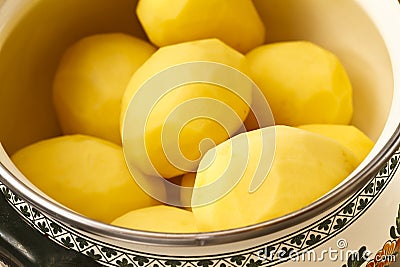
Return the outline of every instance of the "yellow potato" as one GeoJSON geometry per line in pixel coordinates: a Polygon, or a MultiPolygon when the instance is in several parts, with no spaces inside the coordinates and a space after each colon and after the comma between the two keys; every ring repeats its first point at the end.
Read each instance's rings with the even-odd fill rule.
{"type": "MultiPolygon", "coordinates": [[[[209,151],[202,160],[200,166],[216,156],[209,167],[197,173],[192,200],[192,209],[196,219],[199,231],[214,231],[246,226],[272,219],[303,208],[327,193],[351,173],[359,163],[353,152],[330,138],[303,130],[286,126],[269,127],[239,135],[221,144],[214,149],[209,151]],[[221,177],[231,161],[230,170],[240,175],[240,168],[245,167],[243,174],[235,187],[221,198],[211,201],[196,188],[211,184],[221,177]],[[249,185],[258,167],[267,170],[268,162],[264,160],[260,162],[261,152],[272,156],[273,150],[267,150],[273,146],[274,135],[276,139],[276,148],[271,169],[261,186],[254,192],[249,193],[249,185]],[[248,141],[249,143],[249,154],[247,162],[242,162],[240,158],[248,141]]],[[[215,186],[210,188],[208,192],[221,190],[215,186]]],[[[229,181],[235,178],[229,175],[229,181]]],[[[225,184],[228,180],[223,180],[225,184]]]]}
{"type": "MultiPolygon", "coordinates": [[[[193,188],[195,183],[196,174],[195,172],[191,172],[183,175],[180,184],[182,187],[193,188]]],[[[181,203],[183,203],[185,205],[190,205],[191,200],[192,196],[192,192],[191,191],[183,190],[185,191],[181,191],[181,203]]],[[[189,210],[191,210],[191,207],[185,207],[189,210]]]]}
{"type": "Polygon", "coordinates": [[[255,130],[261,128],[253,111],[251,109],[247,117],[244,122],[244,124],[246,128],[247,131],[250,131],[255,130]]]}
{"type": "Polygon", "coordinates": [[[352,100],[352,87],[344,68],[336,56],[330,52],[309,42],[301,41],[270,44],[258,47],[246,55],[250,70],[250,76],[261,89],[270,105],[275,119],[276,124],[295,126],[306,124],[348,124],[351,120],[353,111],[352,100]]]}
{"type": "Polygon", "coordinates": [[[134,72],[155,52],[155,48],[143,40],[128,35],[115,33],[117,34],[100,34],[84,38],[71,46],[65,53],[60,63],[55,77],[53,89],[53,102],[64,134],[86,134],[99,137],[120,144],[121,142],[119,123],[121,99],[128,83],[134,72]]]}
{"type": "MultiPolygon", "coordinates": [[[[142,153],[135,149],[136,157],[133,161],[141,171],[149,175],[160,175],[166,178],[171,178],[196,169],[201,155],[199,147],[202,140],[211,139],[216,145],[229,138],[229,133],[233,133],[241,126],[249,111],[249,105],[233,92],[215,85],[200,83],[179,86],[159,99],[149,114],[134,114],[138,117],[148,117],[145,130],[137,134],[136,138],[144,138],[147,151],[142,153]],[[222,106],[231,108],[237,115],[238,119],[222,125],[212,119],[215,114],[225,118],[231,115],[226,113],[222,106]],[[166,158],[165,149],[178,157],[182,156],[187,159],[193,161],[186,169],[181,167],[181,162],[179,158],[166,158]],[[188,115],[195,117],[197,110],[207,114],[212,112],[211,116],[196,118],[190,121],[182,121],[179,117],[188,115]],[[167,130],[176,128],[180,128],[179,136],[174,136],[167,130]],[[218,108],[210,108],[210,99],[219,101],[218,108]],[[186,109],[172,115],[180,104],[185,104],[186,109]],[[158,174],[154,172],[153,168],[143,159],[148,157],[158,174]],[[178,142],[180,151],[169,149],[178,142]],[[194,101],[201,99],[206,102],[193,106],[194,101]],[[166,140],[162,140],[162,133],[167,136],[166,140]]],[[[124,95],[122,102],[122,121],[130,103],[143,83],[154,75],[169,67],[193,61],[207,61],[221,63],[246,73],[245,59],[243,55],[216,39],[208,39],[163,47],[153,54],[133,76],[124,95]]],[[[241,96],[251,105],[252,87],[247,83],[242,89],[241,96]]],[[[213,74],[226,79],[225,73],[217,73],[213,74]]],[[[203,73],[210,70],[204,68],[203,73]]],[[[146,92],[150,96],[153,92],[146,92]]],[[[183,75],[179,73],[175,75],[183,75]]]]}
{"type": "Polygon", "coordinates": [[[186,187],[193,187],[195,182],[196,173],[194,172],[189,172],[191,173],[186,173],[186,174],[182,176],[181,185],[181,186],[186,187]]]}
{"type": "Polygon", "coordinates": [[[312,124],[308,125],[303,125],[298,127],[298,128],[323,135],[334,139],[352,151],[356,156],[360,162],[365,158],[374,146],[374,142],[367,136],[361,131],[354,126],[350,125],[340,125],[318,124],[312,124]]]}
{"type": "Polygon", "coordinates": [[[132,211],[118,218],[112,222],[113,225],[138,230],[169,233],[191,233],[198,232],[193,214],[194,213],[171,206],[159,205],[157,206],[149,207],[132,211]]]}
{"type": "Polygon", "coordinates": [[[108,223],[129,211],[153,205],[159,203],[145,193],[136,183],[127,169],[121,147],[113,143],[96,138],[82,135],[71,135],[51,139],[39,142],[22,149],[12,156],[13,162],[30,181],[50,197],[71,209],[93,219],[108,223]]]}
{"type": "Polygon", "coordinates": [[[209,38],[217,38],[223,41],[240,52],[245,53],[263,43],[265,39],[265,28],[251,0],[237,0],[233,1],[229,0],[142,0],[138,2],[137,11],[137,15],[149,38],[153,43],[160,47],[183,42],[209,38]]]}

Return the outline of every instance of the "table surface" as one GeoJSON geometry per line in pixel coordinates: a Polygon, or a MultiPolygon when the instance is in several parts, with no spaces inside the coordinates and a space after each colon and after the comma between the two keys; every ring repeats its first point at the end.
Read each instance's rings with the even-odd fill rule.
{"type": "Polygon", "coordinates": [[[80,266],[100,266],[90,258],[71,250],[69,250],[56,244],[45,236],[41,235],[38,231],[34,230],[20,218],[15,210],[7,203],[5,198],[0,191],[0,261],[6,263],[9,267],[32,266],[55,266],[59,267],[80,266]]]}

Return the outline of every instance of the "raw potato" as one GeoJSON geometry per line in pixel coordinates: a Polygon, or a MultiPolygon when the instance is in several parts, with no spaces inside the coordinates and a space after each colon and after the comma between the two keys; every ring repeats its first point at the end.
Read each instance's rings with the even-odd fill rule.
{"type": "Polygon", "coordinates": [[[298,128],[320,134],[329,137],[333,139],[345,146],[352,151],[357,157],[360,162],[366,157],[373,147],[374,143],[371,139],[358,129],[354,126],[348,125],[324,125],[312,124],[310,125],[303,125],[298,127],[298,128]]]}
{"type": "Polygon", "coordinates": [[[39,142],[22,149],[12,156],[13,162],[26,177],[41,190],[55,200],[75,211],[93,219],[108,223],[129,211],[136,209],[158,204],[159,203],[142,191],[131,176],[125,162],[121,147],[113,143],[96,138],[82,135],[70,135],[51,139],[39,142]]]}
{"type": "Polygon", "coordinates": [[[112,222],[113,225],[138,230],[169,233],[193,233],[198,232],[196,225],[195,219],[192,212],[170,206],[160,205],[132,211],[118,218],[112,222]]]}
{"type": "Polygon", "coordinates": [[[275,119],[276,124],[295,126],[305,124],[348,124],[351,120],[353,111],[352,100],[352,87],[344,68],[336,56],[312,43],[302,41],[269,44],[259,47],[250,52],[246,56],[250,69],[250,76],[261,89],[270,105],[275,119]]]}
{"type": "MultiPolygon", "coordinates": [[[[229,138],[228,132],[233,133],[241,126],[249,111],[249,106],[233,92],[215,85],[196,83],[178,87],[158,100],[150,114],[135,114],[135,116],[148,116],[146,128],[137,138],[144,138],[147,150],[145,154],[141,154],[136,150],[137,155],[134,162],[141,171],[149,175],[155,176],[160,175],[166,178],[170,178],[184,174],[189,170],[196,170],[201,153],[199,149],[200,142],[205,139],[212,139],[215,144],[219,144],[229,138]],[[198,118],[188,122],[179,120],[179,115],[190,115],[192,111],[202,111],[208,114],[210,111],[209,100],[216,100],[231,108],[236,113],[240,120],[222,126],[209,117],[198,118]],[[181,168],[180,160],[173,160],[174,164],[169,161],[164,152],[164,147],[170,153],[168,149],[178,142],[181,151],[172,150],[174,155],[182,155],[187,159],[195,161],[185,169],[181,168]],[[168,136],[168,129],[164,134],[169,137],[162,143],[161,139],[163,127],[167,129],[182,127],[179,136],[168,136]],[[186,101],[186,111],[170,116],[175,109],[186,101]],[[206,103],[193,107],[192,100],[205,99],[206,103]],[[143,159],[148,157],[155,169],[143,159]]],[[[154,75],[169,67],[184,63],[196,61],[210,61],[224,64],[246,73],[245,57],[241,54],[217,39],[199,40],[161,48],[149,58],[146,62],[133,76],[124,95],[122,103],[122,126],[127,107],[143,83],[154,75]]],[[[252,91],[250,84],[246,84],[242,89],[242,96],[250,105],[252,91]]],[[[230,116],[221,109],[213,108],[213,112],[223,117],[230,116]]],[[[220,72],[214,75],[221,75],[220,72]]]]}
{"type": "MultiPolygon", "coordinates": [[[[193,188],[195,183],[196,173],[194,172],[189,172],[191,173],[187,173],[182,176],[180,185],[183,187],[192,188],[193,188]]],[[[181,203],[184,205],[186,205],[189,207],[185,207],[186,209],[191,210],[190,203],[191,203],[192,193],[191,191],[183,190],[185,191],[181,191],[181,196],[180,194],[181,199],[181,203]]]]}
{"type": "Polygon", "coordinates": [[[237,0],[233,1],[229,0],[142,0],[138,2],[137,11],[137,15],[147,34],[150,40],[159,47],[184,42],[210,38],[217,38],[239,51],[245,53],[258,46],[264,43],[265,37],[265,28],[251,0],[237,0]]]}
{"type": "Polygon", "coordinates": [[[246,128],[247,131],[251,131],[254,130],[259,129],[261,128],[253,111],[251,109],[247,117],[244,122],[244,124],[246,128]]]}
{"type": "MultiPolygon", "coordinates": [[[[303,130],[286,126],[269,127],[239,135],[221,144],[206,154],[202,161],[208,161],[208,154],[215,155],[215,159],[208,168],[197,173],[192,201],[195,206],[203,201],[204,196],[198,194],[196,188],[209,184],[221,177],[229,163],[243,153],[243,148],[249,140],[249,153],[248,164],[240,181],[231,191],[221,198],[207,205],[192,207],[199,231],[216,231],[251,225],[281,216],[300,209],[310,204],[328,192],[349,175],[360,162],[350,150],[330,138],[303,130]],[[276,139],[276,149],[272,166],[268,175],[260,187],[254,193],[249,193],[249,186],[258,165],[261,153],[268,144],[273,144],[273,135],[276,139]],[[232,147],[233,140],[238,147],[232,147]]],[[[265,162],[261,162],[261,168],[267,168],[265,162]]],[[[232,168],[238,168],[238,164],[233,164],[232,168]]],[[[274,153],[271,151],[263,151],[267,153],[274,153]]]]}
{"type": "Polygon", "coordinates": [[[185,173],[187,174],[183,175],[181,182],[181,186],[186,187],[193,187],[195,182],[196,173],[195,172],[191,172],[189,173],[185,173]]]}
{"type": "Polygon", "coordinates": [[[121,99],[128,83],[134,72],[155,52],[155,48],[143,40],[124,34],[99,34],[82,39],[73,45],[65,52],[58,69],[54,82],[53,95],[54,105],[64,134],[86,134],[109,140],[121,145],[119,122],[121,99]]]}

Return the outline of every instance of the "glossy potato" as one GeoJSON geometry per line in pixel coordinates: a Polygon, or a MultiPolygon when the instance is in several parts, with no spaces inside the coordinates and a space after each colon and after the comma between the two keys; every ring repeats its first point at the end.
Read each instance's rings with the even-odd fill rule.
{"type": "Polygon", "coordinates": [[[39,142],[26,147],[15,153],[12,157],[13,162],[28,179],[47,195],[69,208],[90,218],[109,223],[118,217],[132,210],[158,204],[159,203],[142,191],[130,174],[125,162],[121,147],[113,143],[96,138],[82,135],[71,135],[51,139],[39,142]]]}
{"type": "Polygon", "coordinates": [[[169,233],[191,233],[198,232],[196,225],[195,219],[192,212],[170,206],[162,205],[149,207],[132,211],[118,218],[112,222],[113,225],[138,230],[169,233]]]}
{"type": "MultiPolygon", "coordinates": [[[[138,132],[136,137],[145,140],[146,152],[133,151],[137,153],[143,153],[135,155],[134,163],[144,173],[155,176],[160,175],[166,178],[171,178],[196,169],[202,153],[199,148],[202,140],[208,139],[217,145],[229,138],[229,133],[233,133],[241,126],[249,111],[249,107],[243,99],[251,105],[251,84],[245,84],[239,97],[233,92],[215,85],[202,83],[194,83],[175,88],[159,98],[149,114],[134,113],[136,117],[146,117],[147,123],[144,131],[138,132]],[[235,115],[238,120],[231,120],[224,125],[215,120],[215,114],[221,118],[225,118],[235,115]],[[180,157],[193,161],[185,168],[181,167],[180,157]],[[167,129],[174,129],[179,128],[179,136],[172,135],[167,129]],[[178,155],[176,159],[167,158],[166,151],[174,155],[178,155]],[[179,118],[188,116],[194,120],[183,121],[179,118]],[[224,112],[226,107],[230,108],[235,114],[224,112]],[[175,143],[179,144],[179,151],[172,149],[175,143]],[[217,107],[210,110],[210,104],[214,104],[218,101],[217,107]],[[179,105],[184,105],[185,109],[177,112],[179,105]],[[202,117],[196,117],[197,112],[207,115],[202,117]],[[142,159],[149,157],[151,164],[142,159]],[[194,102],[199,100],[203,102],[194,102]]],[[[217,39],[208,39],[168,46],[161,48],[154,54],[149,59],[133,76],[125,92],[122,103],[122,109],[121,126],[124,122],[124,117],[129,104],[136,95],[144,82],[156,74],[172,66],[195,61],[207,61],[221,63],[246,73],[246,66],[244,56],[217,39]]],[[[151,91],[140,91],[140,95],[153,96],[151,91]]],[[[213,73],[209,76],[218,75],[225,79],[224,73],[213,73]]],[[[201,72],[208,72],[207,68],[201,72]]]]}
{"type": "MultiPolygon", "coordinates": [[[[183,187],[189,188],[193,188],[195,183],[196,173],[194,172],[189,172],[191,173],[187,173],[182,176],[180,185],[183,187]]],[[[181,190],[180,196],[181,202],[185,207],[186,209],[191,210],[190,204],[191,202],[192,195],[192,191],[190,190],[181,190]]]]}
{"type": "Polygon", "coordinates": [[[150,40],[159,47],[184,42],[210,38],[217,38],[239,51],[245,53],[263,43],[265,39],[265,28],[251,0],[237,0],[233,1],[229,0],[142,0],[138,2],[137,11],[137,15],[147,34],[150,40]]]}
{"type": "Polygon", "coordinates": [[[323,135],[331,138],[337,141],[348,148],[354,153],[360,162],[365,158],[374,146],[374,142],[360,130],[354,126],[350,125],[337,125],[323,124],[325,125],[317,124],[313,124],[309,125],[303,125],[298,127],[298,128],[323,135]]]}
{"type": "Polygon", "coordinates": [[[246,57],[250,70],[249,74],[263,92],[272,110],[276,124],[295,126],[306,124],[349,124],[353,114],[352,91],[352,86],[344,68],[336,56],[330,52],[312,43],[303,41],[268,44],[257,48],[248,53],[246,57]]]}
{"type": "Polygon", "coordinates": [[[115,33],[94,35],[84,38],[71,46],[65,53],[59,65],[55,78],[53,88],[53,102],[62,129],[64,134],[85,134],[100,137],[121,145],[121,140],[119,123],[121,100],[126,87],[133,73],[155,52],[155,48],[143,40],[124,34],[115,33]]]}
{"type": "MultiPolygon", "coordinates": [[[[239,135],[221,144],[208,153],[216,156],[209,167],[197,173],[192,200],[192,209],[200,231],[216,231],[251,225],[281,216],[300,209],[310,204],[328,192],[346,178],[356,167],[359,163],[353,152],[330,138],[303,130],[286,126],[269,127],[239,135]],[[222,177],[232,160],[234,164],[229,168],[240,175],[240,167],[245,166],[245,170],[236,186],[221,198],[205,204],[203,195],[196,191],[196,188],[209,185],[222,177]],[[267,168],[265,161],[259,163],[262,153],[272,154],[274,150],[266,151],[274,141],[274,135],[276,148],[271,168],[263,183],[255,192],[249,194],[249,186],[258,167],[267,168]],[[235,160],[241,156],[248,141],[249,143],[248,161],[241,163],[246,165],[235,164],[235,160]]],[[[207,162],[209,158],[208,154],[201,160],[207,162]]],[[[209,189],[214,191],[220,188],[213,187],[209,189]]],[[[230,175],[229,180],[233,179],[230,175]]]]}

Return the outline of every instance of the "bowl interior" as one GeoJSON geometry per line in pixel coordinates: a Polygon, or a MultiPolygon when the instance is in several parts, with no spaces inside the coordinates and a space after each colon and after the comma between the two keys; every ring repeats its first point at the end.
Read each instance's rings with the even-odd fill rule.
{"type": "MultiPolygon", "coordinates": [[[[21,0],[7,1],[3,9],[5,15],[0,18],[0,79],[1,83],[0,94],[0,141],[9,154],[31,143],[61,134],[52,105],[51,96],[53,77],[63,51],[70,45],[82,37],[97,33],[114,32],[123,32],[146,38],[144,33],[135,15],[136,0],[71,0],[65,1],[43,0],[39,1],[21,0]]],[[[393,97],[393,78],[390,59],[384,42],[374,24],[356,1],[344,0],[253,0],[266,25],[267,31],[267,42],[294,40],[310,40],[334,52],[341,60],[349,74],[354,90],[354,114],[353,123],[373,139],[378,139],[386,123],[393,97]]]]}

